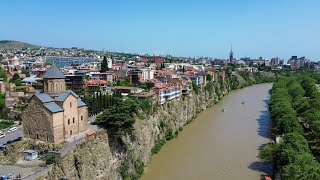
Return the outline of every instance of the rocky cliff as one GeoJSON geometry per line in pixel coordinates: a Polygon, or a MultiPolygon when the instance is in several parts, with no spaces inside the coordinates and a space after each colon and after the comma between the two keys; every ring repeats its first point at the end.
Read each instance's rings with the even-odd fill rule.
{"type": "Polygon", "coordinates": [[[48,176],[40,179],[113,179],[136,179],[142,174],[144,165],[146,165],[150,162],[150,158],[152,154],[157,152],[166,141],[176,136],[183,126],[191,122],[198,113],[213,105],[219,101],[224,95],[228,94],[230,87],[226,82],[221,85],[212,83],[200,89],[198,94],[193,90],[189,96],[182,97],[180,100],[175,100],[168,102],[163,105],[158,107],[154,113],[145,119],[137,119],[134,125],[134,129],[131,134],[128,134],[120,139],[116,139],[109,135],[107,131],[100,131],[93,137],[87,139],[80,143],[75,150],[57,161],[48,176]]]}

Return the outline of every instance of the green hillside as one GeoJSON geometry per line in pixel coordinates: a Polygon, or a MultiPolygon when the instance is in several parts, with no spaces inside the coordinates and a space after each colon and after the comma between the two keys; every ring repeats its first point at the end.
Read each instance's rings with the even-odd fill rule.
{"type": "Polygon", "coordinates": [[[41,47],[39,46],[33,45],[26,43],[17,41],[5,40],[0,40],[0,49],[20,49],[18,50],[30,48],[31,49],[37,49],[41,47]]]}

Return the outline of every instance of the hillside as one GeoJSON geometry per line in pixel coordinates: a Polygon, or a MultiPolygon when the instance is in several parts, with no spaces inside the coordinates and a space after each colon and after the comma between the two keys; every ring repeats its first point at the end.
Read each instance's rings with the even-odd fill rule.
{"type": "Polygon", "coordinates": [[[28,44],[28,43],[21,42],[17,41],[5,40],[0,40],[0,49],[23,49],[28,48],[35,49],[40,48],[40,46],[28,44]]]}

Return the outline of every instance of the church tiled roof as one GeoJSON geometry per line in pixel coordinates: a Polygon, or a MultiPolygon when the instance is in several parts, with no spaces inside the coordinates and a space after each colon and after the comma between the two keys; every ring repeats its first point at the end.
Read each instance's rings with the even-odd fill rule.
{"type": "Polygon", "coordinates": [[[49,110],[50,112],[55,113],[64,111],[63,107],[61,107],[60,103],[65,101],[69,95],[73,95],[77,100],[78,108],[82,107],[87,106],[79,97],[78,95],[71,90],[70,90],[65,91],[65,92],[52,95],[46,94],[48,93],[44,93],[36,92],[34,96],[40,100],[45,108],[49,110]]]}
{"type": "Polygon", "coordinates": [[[64,79],[65,77],[64,75],[58,68],[54,63],[47,71],[44,75],[43,78],[46,79],[64,79]]]}
{"type": "Polygon", "coordinates": [[[64,111],[59,105],[54,102],[49,102],[51,103],[45,103],[43,104],[44,106],[45,107],[50,111],[53,113],[61,112],[64,111]]]}
{"type": "Polygon", "coordinates": [[[35,96],[43,103],[51,102],[55,100],[48,95],[49,94],[43,93],[36,93],[35,96]]]}

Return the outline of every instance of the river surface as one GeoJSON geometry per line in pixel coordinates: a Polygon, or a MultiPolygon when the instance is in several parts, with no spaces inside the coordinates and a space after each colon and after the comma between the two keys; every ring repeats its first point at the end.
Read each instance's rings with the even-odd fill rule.
{"type": "Polygon", "coordinates": [[[216,105],[208,109],[203,112],[180,132],[178,137],[166,143],[157,155],[153,155],[150,163],[146,168],[141,180],[255,180],[259,179],[262,173],[272,173],[272,167],[266,163],[261,163],[257,157],[259,151],[269,140],[270,133],[269,129],[271,125],[267,103],[270,97],[268,92],[271,88],[273,84],[263,84],[249,87],[239,90],[233,91],[216,105]],[[225,108],[225,112],[220,111],[225,108]]]}

